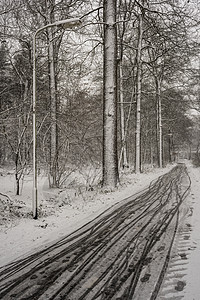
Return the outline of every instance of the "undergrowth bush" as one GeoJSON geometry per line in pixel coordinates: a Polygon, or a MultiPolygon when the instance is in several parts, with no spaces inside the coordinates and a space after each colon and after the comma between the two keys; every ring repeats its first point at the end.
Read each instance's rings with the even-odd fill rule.
{"type": "Polygon", "coordinates": [[[199,153],[195,153],[194,158],[193,156],[192,162],[195,167],[200,167],[200,158],[199,153]]]}

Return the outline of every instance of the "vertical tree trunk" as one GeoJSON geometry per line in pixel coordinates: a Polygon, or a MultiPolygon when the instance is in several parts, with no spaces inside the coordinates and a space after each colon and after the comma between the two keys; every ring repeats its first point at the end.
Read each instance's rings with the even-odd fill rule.
{"type": "MultiPolygon", "coordinates": [[[[27,158],[27,138],[26,133],[25,131],[24,136],[22,143],[23,144],[22,148],[22,152],[21,157],[22,155],[22,161],[24,162],[27,158]]],[[[29,90],[29,83],[27,78],[24,83],[24,88],[23,99],[25,103],[27,102],[29,90]]],[[[24,114],[23,122],[23,126],[26,126],[27,118],[27,113],[24,114]]]]}
{"type": "Polygon", "coordinates": [[[124,106],[123,89],[123,77],[122,64],[122,60],[120,60],[119,68],[119,72],[120,90],[119,96],[120,100],[120,112],[121,128],[121,132],[122,150],[122,164],[123,168],[126,167],[128,167],[127,154],[126,144],[125,129],[125,121],[124,106]]]}
{"type": "Polygon", "coordinates": [[[137,63],[136,85],[136,132],[135,151],[135,171],[136,173],[140,173],[141,169],[141,111],[140,113],[141,107],[141,58],[142,45],[143,27],[143,17],[141,13],[139,16],[138,34],[137,55],[136,59],[137,63]]]}
{"type": "Polygon", "coordinates": [[[161,97],[160,93],[161,91],[161,86],[160,81],[157,77],[155,78],[156,82],[156,93],[157,111],[157,121],[158,139],[158,159],[159,167],[162,168],[163,166],[163,150],[162,133],[162,114],[161,97]]]}
{"type": "MultiPolygon", "coordinates": [[[[48,29],[48,34],[49,46],[48,50],[49,60],[49,71],[50,83],[49,81],[50,89],[50,97],[51,105],[50,103],[51,117],[51,128],[50,149],[50,186],[52,187],[56,187],[57,183],[56,176],[57,178],[57,105],[56,88],[55,67],[55,57],[53,39],[53,32],[51,27],[49,28],[48,29]]],[[[49,0],[47,2],[47,20],[49,24],[54,22],[54,16],[52,10],[52,6],[54,3],[54,1],[51,2],[51,4],[49,0]]]]}
{"type": "Polygon", "coordinates": [[[118,174],[117,151],[117,44],[116,21],[116,0],[104,0],[104,65],[103,92],[103,159],[103,186],[106,187],[112,188],[116,186],[118,181],[118,174]]]}
{"type": "Polygon", "coordinates": [[[154,157],[153,153],[154,155],[153,146],[153,136],[152,131],[151,129],[151,133],[150,146],[150,161],[151,167],[153,167],[154,161],[154,157]]]}
{"type": "Polygon", "coordinates": [[[16,187],[16,195],[17,195],[21,194],[19,193],[20,189],[20,181],[18,177],[18,165],[19,155],[20,154],[16,153],[15,158],[15,173],[16,187]]]}

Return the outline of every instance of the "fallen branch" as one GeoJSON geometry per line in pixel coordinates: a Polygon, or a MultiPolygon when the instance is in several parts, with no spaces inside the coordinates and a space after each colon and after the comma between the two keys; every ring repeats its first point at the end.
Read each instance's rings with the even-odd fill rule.
{"type": "Polygon", "coordinates": [[[6,197],[7,198],[12,202],[14,201],[6,194],[4,194],[0,192],[0,195],[6,197]]]}

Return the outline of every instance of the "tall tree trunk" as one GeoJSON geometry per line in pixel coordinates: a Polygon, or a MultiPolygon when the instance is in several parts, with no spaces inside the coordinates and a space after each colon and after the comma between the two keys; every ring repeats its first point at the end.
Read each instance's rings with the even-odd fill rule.
{"type": "Polygon", "coordinates": [[[19,195],[20,193],[20,180],[18,176],[18,169],[19,157],[19,153],[16,153],[15,158],[15,173],[16,187],[16,195],[19,195]]]}
{"type": "Polygon", "coordinates": [[[162,132],[162,114],[161,97],[161,85],[160,81],[157,77],[155,78],[156,84],[156,94],[157,112],[157,123],[158,141],[158,159],[159,167],[162,168],[163,166],[163,149],[162,132]]]}
{"type": "MultiPolygon", "coordinates": [[[[122,150],[122,164],[123,168],[126,167],[128,167],[127,152],[126,144],[125,129],[125,122],[124,105],[123,88],[123,77],[122,64],[122,60],[120,60],[119,68],[119,72],[120,90],[119,96],[120,100],[120,114],[121,128],[121,132],[122,150]]],[[[119,164],[120,165],[121,161],[119,164]]]]}
{"type": "MultiPolygon", "coordinates": [[[[57,93],[56,94],[55,61],[55,57],[53,39],[53,32],[51,27],[49,28],[48,29],[48,34],[49,46],[48,50],[49,60],[49,75],[50,79],[49,83],[50,87],[50,100],[51,102],[50,106],[51,114],[51,128],[50,149],[50,186],[52,187],[56,187],[57,183],[56,176],[57,178],[57,101],[56,97],[57,93]]],[[[52,1],[47,0],[47,21],[49,24],[54,22],[54,17],[53,12],[52,5],[54,5],[54,1],[50,2],[52,1]]]]}
{"type": "Polygon", "coordinates": [[[118,172],[117,149],[117,43],[116,20],[116,0],[104,0],[104,67],[103,90],[103,159],[103,186],[106,187],[112,188],[116,186],[118,181],[118,172]]]}
{"type": "Polygon", "coordinates": [[[151,131],[150,146],[150,163],[151,167],[153,167],[154,161],[154,157],[153,142],[153,134],[152,129],[151,127],[151,131]]]}
{"type": "Polygon", "coordinates": [[[140,173],[141,169],[141,69],[142,65],[141,60],[142,42],[143,30],[143,17],[141,13],[139,16],[138,35],[137,55],[136,59],[137,65],[136,84],[136,132],[135,151],[135,171],[136,173],[140,173]]]}
{"type": "MultiPolygon", "coordinates": [[[[24,162],[27,158],[27,135],[25,131],[23,140],[22,145],[23,143],[22,150],[22,161],[24,162]]],[[[27,78],[24,83],[24,87],[23,100],[26,104],[27,103],[29,90],[29,82],[27,78]]],[[[27,113],[24,114],[23,122],[23,126],[26,126],[27,118],[27,113]]]]}

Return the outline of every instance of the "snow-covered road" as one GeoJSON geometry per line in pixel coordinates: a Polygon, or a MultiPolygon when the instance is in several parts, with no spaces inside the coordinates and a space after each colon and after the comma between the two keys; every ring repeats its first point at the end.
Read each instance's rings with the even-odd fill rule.
{"type": "MultiPolygon", "coordinates": [[[[0,266],[4,265],[12,260],[23,256],[27,253],[31,253],[48,245],[72,232],[101,213],[110,206],[114,205],[123,199],[142,189],[150,183],[154,179],[170,170],[171,166],[162,170],[158,169],[151,173],[137,175],[133,174],[123,178],[130,183],[123,184],[116,192],[105,194],[97,195],[88,202],[82,199],[78,199],[71,205],[64,207],[51,216],[37,220],[27,219],[23,219],[15,226],[1,228],[0,235],[1,242],[0,249],[0,266]]],[[[181,280],[177,283],[184,283],[180,287],[172,281],[170,282],[170,292],[165,294],[165,298],[157,299],[169,299],[174,295],[185,300],[199,300],[200,290],[199,277],[200,279],[200,234],[199,236],[200,224],[200,169],[192,167],[190,163],[186,162],[191,181],[191,191],[188,197],[185,199],[186,205],[189,209],[185,216],[184,223],[190,229],[188,235],[183,231],[184,247],[184,258],[181,262],[184,266],[184,271],[181,275],[181,280]]],[[[180,237],[177,243],[178,247],[182,242],[180,237]]],[[[23,201],[25,201],[27,194],[23,193],[23,201]]],[[[178,276],[178,273],[174,272],[172,276],[178,276]]],[[[7,192],[5,185],[3,192],[7,192]]],[[[181,253],[177,247],[180,257],[181,253]]],[[[176,260],[174,265],[178,263],[176,260]]],[[[171,266],[173,268],[173,260],[171,266]]]]}
{"type": "Polygon", "coordinates": [[[186,270],[186,274],[183,279],[186,283],[186,284],[182,293],[184,300],[200,300],[200,169],[191,167],[188,163],[188,169],[191,180],[191,192],[187,199],[190,204],[190,209],[191,213],[189,213],[186,223],[191,225],[190,239],[189,239],[187,247],[188,249],[187,261],[186,270]]]}

